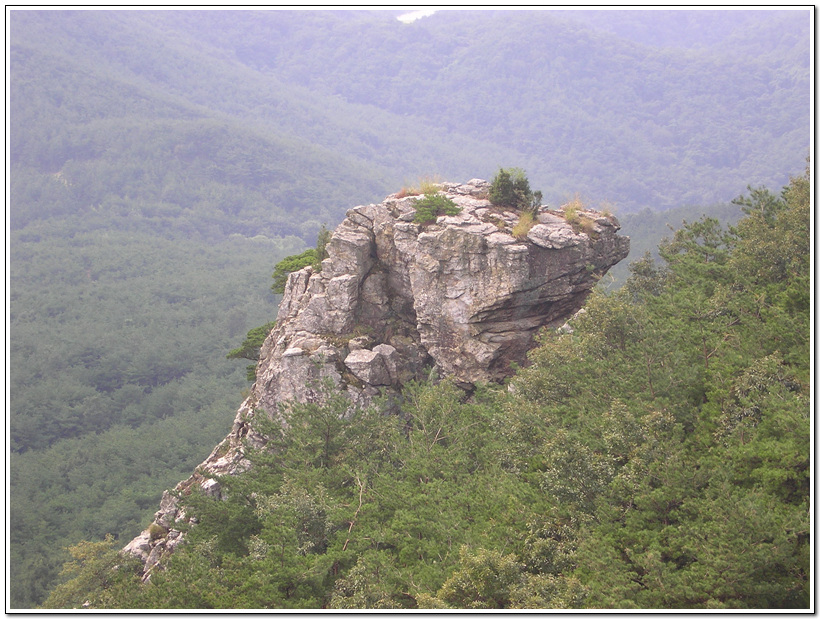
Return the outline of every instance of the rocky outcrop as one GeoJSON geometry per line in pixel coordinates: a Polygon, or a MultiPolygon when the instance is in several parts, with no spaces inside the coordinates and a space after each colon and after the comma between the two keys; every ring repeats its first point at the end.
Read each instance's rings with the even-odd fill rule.
{"type": "MultiPolygon", "coordinates": [[[[474,179],[465,184],[443,183],[442,189],[461,211],[424,225],[414,221],[416,196],[391,195],[381,203],[352,208],[333,234],[320,270],[308,267],[290,275],[278,313],[277,324],[264,343],[251,396],[241,405],[230,434],[192,476],[176,488],[184,493],[198,483],[208,494],[219,495],[219,485],[211,476],[245,470],[244,443],[259,445],[265,440],[253,432],[250,422],[255,414],[278,417],[281,403],[321,401],[325,384],[347,393],[352,406],[365,405],[378,395],[396,393],[406,381],[427,376],[432,368],[468,389],[479,382],[498,381],[510,375],[514,364],[523,365],[539,328],[560,326],[580,308],[600,276],[628,254],[629,239],[618,235],[616,218],[593,211],[576,211],[569,222],[563,212],[541,209],[531,229],[513,231],[521,214],[491,205],[487,198],[490,183],[474,179]]],[[[147,571],[181,539],[173,527],[174,520],[182,517],[175,497],[166,492],[152,528],[133,540],[125,549],[145,560],[147,571]]]]}

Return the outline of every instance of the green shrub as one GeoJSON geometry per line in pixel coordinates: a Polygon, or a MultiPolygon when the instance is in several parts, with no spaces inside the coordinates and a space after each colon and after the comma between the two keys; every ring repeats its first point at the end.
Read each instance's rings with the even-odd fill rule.
{"type": "Polygon", "coordinates": [[[437,193],[433,194],[425,194],[425,197],[415,202],[414,206],[417,210],[413,221],[422,224],[434,223],[438,216],[445,215],[455,215],[459,213],[461,209],[451,200],[442,194],[437,193]]]}
{"type": "Polygon", "coordinates": [[[148,528],[148,531],[151,539],[153,540],[157,539],[166,535],[168,531],[162,526],[155,523],[151,523],[148,528]]]}
{"type": "Polygon", "coordinates": [[[318,264],[318,257],[316,248],[312,248],[306,250],[300,254],[286,257],[275,265],[273,275],[274,283],[271,287],[273,294],[283,294],[289,274],[305,267],[318,264]]]}
{"type": "Polygon", "coordinates": [[[256,372],[257,364],[261,347],[268,335],[276,325],[276,321],[251,329],[247,334],[245,340],[240,347],[232,350],[227,354],[227,359],[234,359],[241,358],[250,360],[255,362],[253,364],[246,366],[246,377],[249,382],[254,382],[256,378],[256,372]]]}
{"type": "Polygon", "coordinates": [[[232,359],[241,358],[255,361],[259,361],[259,350],[267,336],[271,332],[277,323],[273,321],[262,326],[251,329],[247,334],[245,340],[240,347],[232,350],[227,354],[227,359],[232,359]]]}
{"type": "Polygon", "coordinates": [[[271,287],[273,294],[283,294],[287,279],[290,273],[297,271],[307,266],[313,266],[315,270],[321,271],[321,262],[329,256],[326,248],[331,238],[332,233],[323,225],[322,225],[318,235],[316,248],[306,250],[300,254],[287,257],[275,265],[273,275],[274,283],[271,287]]]}
{"type": "Polygon", "coordinates": [[[530,187],[528,178],[523,170],[519,168],[511,168],[507,169],[501,168],[492,181],[489,196],[490,201],[493,205],[511,208],[536,213],[541,204],[542,195],[540,191],[533,192],[530,187]]]}

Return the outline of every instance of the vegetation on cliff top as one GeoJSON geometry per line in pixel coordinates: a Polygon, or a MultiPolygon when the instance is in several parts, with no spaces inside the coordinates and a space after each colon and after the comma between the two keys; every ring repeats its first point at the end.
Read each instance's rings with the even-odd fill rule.
{"type": "Polygon", "coordinates": [[[143,585],[128,561],[115,573],[109,568],[121,562],[109,543],[76,546],[64,582],[48,598],[45,607],[146,608],[509,608],[732,609],[807,608],[810,603],[809,320],[809,174],[793,179],[779,196],[759,188],[737,202],[746,216],[727,230],[708,217],[685,225],[660,247],[661,266],[648,258],[633,263],[627,284],[615,293],[595,292],[570,333],[545,332],[527,368],[519,370],[508,389],[482,386],[469,398],[448,382],[405,385],[399,413],[386,415],[376,408],[347,414],[343,395],[331,396],[328,406],[291,404],[286,410],[289,431],[256,417],[271,442],[251,455],[255,466],[242,475],[220,479],[228,498],[218,502],[195,492],[181,500],[198,521],[166,567],[143,585]]]}
{"type": "Polygon", "coordinates": [[[521,168],[501,168],[496,174],[491,183],[489,194],[489,200],[493,205],[512,208],[525,212],[535,213],[541,205],[542,191],[532,191],[526,173],[521,168]]]}
{"type": "Polygon", "coordinates": [[[416,201],[413,205],[416,210],[414,217],[414,221],[423,225],[435,222],[438,217],[444,215],[455,215],[459,213],[461,209],[450,199],[441,193],[427,193],[420,199],[416,201]]]}

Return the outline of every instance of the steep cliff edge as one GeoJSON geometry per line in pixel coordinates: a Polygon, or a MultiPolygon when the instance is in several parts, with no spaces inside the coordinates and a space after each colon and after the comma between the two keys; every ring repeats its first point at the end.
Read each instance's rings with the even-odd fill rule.
{"type": "MultiPolygon", "coordinates": [[[[432,366],[464,387],[509,376],[513,364],[524,364],[538,329],[562,325],[581,306],[598,279],[628,254],[629,238],[616,235],[619,226],[615,218],[593,211],[576,211],[572,217],[542,207],[529,231],[511,234],[521,213],[490,205],[487,181],[473,180],[463,184],[443,183],[441,189],[460,209],[459,214],[439,217],[433,224],[415,223],[417,196],[389,195],[381,204],[353,207],[333,234],[320,270],[308,267],[290,275],[278,313],[277,324],[263,344],[252,393],[240,407],[231,431],[190,478],[177,485],[176,491],[186,493],[198,483],[206,493],[219,496],[219,484],[211,476],[237,473],[247,468],[244,444],[259,445],[263,439],[251,430],[250,421],[256,413],[276,417],[279,403],[318,401],[322,396],[320,383],[329,381],[349,395],[352,405],[365,405],[378,395],[397,393],[404,382],[426,376],[432,366]]],[[[173,527],[174,520],[184,518],[174,494],[166,491],[152,525],[123,549],[144,560],[147,572],[183,538],[173,527]]]]}

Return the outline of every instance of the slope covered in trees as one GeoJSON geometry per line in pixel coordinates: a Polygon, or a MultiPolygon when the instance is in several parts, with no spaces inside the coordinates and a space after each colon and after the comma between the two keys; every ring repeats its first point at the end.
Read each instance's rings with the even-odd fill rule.
{"type": "MultiPolygon", "coordinates": [[[[9,397],[8,425],[12,607],[39,605],[52,588],[67,545],[112,533],[128,539],[155,509],[162,490],[187,475],[228,429],[245,382],[244,363],[224,359],[250,327],[274,321],[276,300],[261,285],[281,258],[312,246],[323,223],[332,228],[350,206],[374,201],[425,174],[453,180],[492,176],[500,165],[522,166],[555,205],[578,191],[595,205],[605,197],[640,247],[634,231],[648,229],[649,217],[631,218],[633,210],[725,201],[750,184],[782,185],[784,171],[796,169],[808,144],[808,30],[800,13],[738,13],[681,20],[675,35],[692,50],[682,55],[623,29],[632,19],[610,20],[614,33],[604,34],[589,16],[543,13],[530,20],[512,13],[446,13],[405,25],[389,12],[8,11],[9,47],[9,397]],[[603,106],[628,95],[631,106],[603,106]],[[535,41],[532,49],[521,49],[520,40],[535,41]],[[720,33],[710,43],[702,33],[720,33]]],[[[672,211],[651,221],[694,217],[672,211]]]]}
{"type": "MultiPolygon", "coordinates": [[[[808,13],[799,11],[696,14],[692,24],[678,17],[679,37],[696,36],[709,20],[723,35],[707,45],[685,51],[640,43],[584,25],[582,12],[448,11],[405,25],[388,12],[210,11],[17,11],[11,18],[12,170],[38,187],[45,181],[37,175],[62,173],[85,208],[105,204],[99,186],[113,183],[118,200],[158,202],[165,217],[176,217],[196,203],[195,212],[244,233],[247,227],[289,233],[287,213],[301,212],[303,238],[309,242],[322,222],[333,224],[350,202],[376,197],[419,174],[490,177],[501,163],[525,167],[548,201],[556,202],[578,191],[596,200],[607,199],[623,210],[727,201],[751,184],[782,184],[786,178],[772,171],[797,169],[808,147],[809,70],[808,13]]],[[[21,211],[13,221],[28,220],[21,211]]]]}
{"type": "Polygon", "coordinates": [[[682,13],[675,11],[644,14],[646,27],[675,24],[678,39],[695,38],[703,42],[703,32],[715,32],[710,44],[687,50],[639,43],[586,26],[612,22],[625,13],[607,11],[597,20],[585,18],[586,12],[444,11],[398,28],[392,16],[326,14],[307,25],[301,14],[232,15],[225,23],[215,14],[165,16],[177,26],[214,36],[215,44],[233,52],[241,62],[286,81],[399,115],[408,115],[454,135],[478,136],[492,148],[503,145],[520,153],[520,161],[549,202],[578,190],[594,199],[609,199],[623,208],[666,208],[684,203],[729,200],[748,183],[785,183],[785,179],[767,177],[773,169],[796,169],[801,161],[793,160],[784,168],[772,159],[784,147],[787,158],[804,148],[807,124],[797,125],[792,111],[808,106],[808,49],[804,46],[809,25],[808,13],[682,13]]]}
{"type": "Polygon", "coordinates": [[[189,240],[171,240],[126,231],[70,229],[64,221],[11,232],[11,294],[8,434],[11,597],[17,607],[32,607],[44,598],[65,558],[62,548],[79,540],[97,538],[109,533],[126,537],[137,533],[156,508],[162,490],[188,475],[230,428],[232,415],[246,382],[243,367],[224,358],[249,328],[275,317],[275,298],[254,283],[268,276],[274,260],[302,247],[298,238],[280,241],[234,237],[209,246],[189,240]]]}
{"type": "Polygon", "coordinates": [[[686,225],[659,248],[664,264],[638,260],[626,285],[613,294],[596,293],[569,333],[548,332],[507,388],[485,386],[468,397],[446,381],[407,385],[398,415],[363,409],[344,417],[345,401],[341,396],[326,406],[294,405],[286,410],[289,430],[259,421],[271,442],[253,455],[254,466],[248,473],[219,480],[228,490],[228,500],[218,501],[193,493],[183,499],[198,521],[181,549],[144,586],[109,541],[74,546],[64,582],[50,595],[45,607],[202,608],[806,608],[810,605],[809,319],[809,174],[792,180],[779,196],[760,189],[737,201],[745,216],[728,230],[709,217],[686,225]]]}

